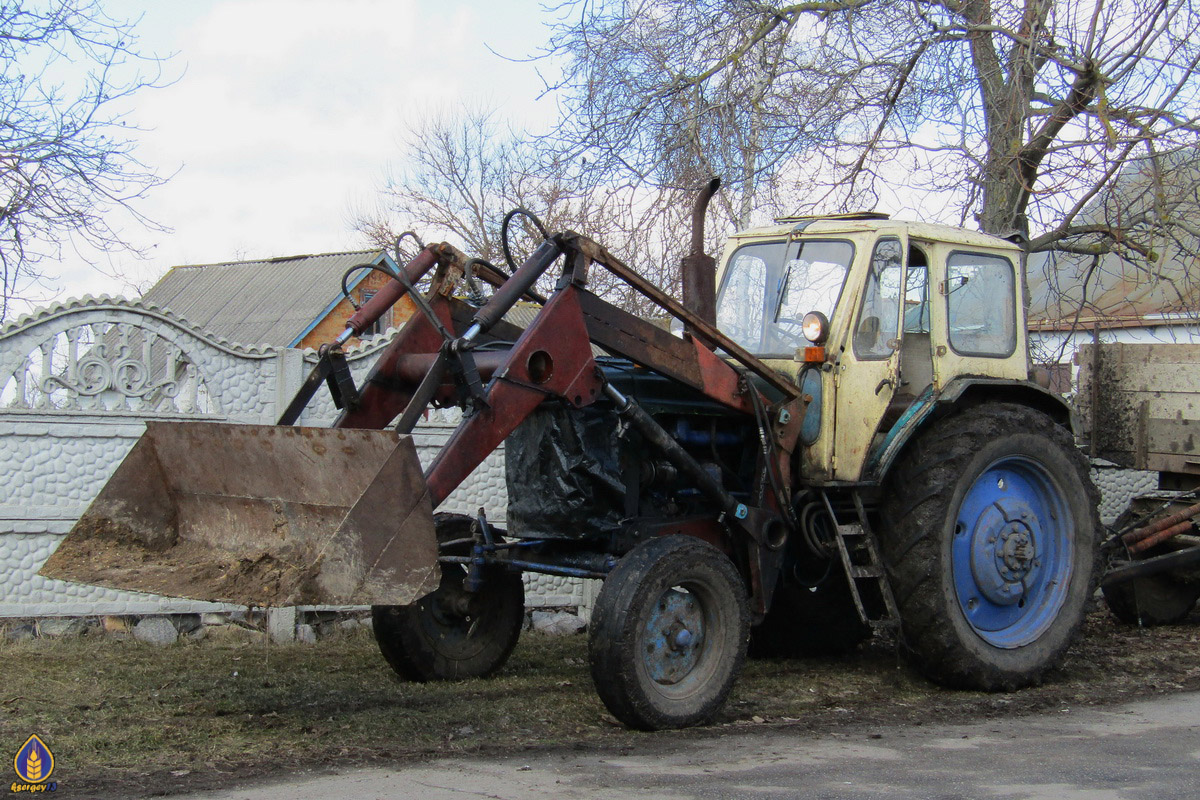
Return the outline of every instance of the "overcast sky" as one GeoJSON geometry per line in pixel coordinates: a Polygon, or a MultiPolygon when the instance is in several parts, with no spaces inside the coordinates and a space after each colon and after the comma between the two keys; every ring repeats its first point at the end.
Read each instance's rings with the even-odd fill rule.
{"type": "Polygon", "coordinates": [[[168,234],[127,228],[127,237],[151,250],[146,261],[120,256],[112,267],[128,280],[106,277],[67,249],[60,279],[40,296],[60,299],[104,292],[132,296],[174,265],[354,249],[364,246],[349,227],[351,207],[372,200],[390,164],[401,158],[398,143],[406,116],[465,102],[496,106],[513,118],[534,118],[538,127],[554,114],[549,102],[533,103],[542,86],[532,65],[505,62],[487,50],[523,57],[544,42],[543,13],[535,0],[508,0],[487,3],[429,0],[105,0],[113,16],[144,17],[138,28],[143,52],[174,54],[165,69],[179,78],[170,87],[140,92],[128,120],[142,129],[136,155],[163,175],[175,175],[140,206],[146,214],[172,230],[168,234]]]}

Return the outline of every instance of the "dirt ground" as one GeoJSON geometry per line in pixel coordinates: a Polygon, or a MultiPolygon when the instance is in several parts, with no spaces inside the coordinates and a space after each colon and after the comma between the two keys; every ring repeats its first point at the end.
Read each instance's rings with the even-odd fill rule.
{"type": "Polygon", "coordinates": [[[503,673],[489,680],[423,685],[400,682],[390,673],[365,632],[309,646],[207,641],[157,648],[136,643],[86,639],[10,643],[0,647],[7,677],[0,692],[0,746],[9,741],[13,750],[32,732],[39,733],[55,753],[56,773],[65,796],[126,797],[220,787],[289,773],[330,771],[365,764],[385,765],[446,755],[493,754],[568,748],[648,754],[687,738],[728,736],[773,725],[819,737],[857,730],[868,737],[873,725],[957,722],[1111,703],[1200,688],[1200,611],[1181,625],[1148,629],[1120,626],[1100,607],[1089,616],[1083,636],[1043,685],[1011,694],[949,691],[928,683],[907,666],[887,641],[870,642],[851,655],[837,659],[750,661],[718,723],[707,728],[646,734],[624,730],[607,714],[593,692],[586,664],[586,636],[550,637],[527,632],[503,673]]]}

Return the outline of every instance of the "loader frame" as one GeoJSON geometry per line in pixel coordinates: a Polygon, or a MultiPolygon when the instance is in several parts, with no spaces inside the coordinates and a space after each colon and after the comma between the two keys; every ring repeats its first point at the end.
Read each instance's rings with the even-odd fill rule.
{"type": "Polygon", "coordinates": [[[481,517],[478,548],[471,558],[443,554],[444,562],[469,561],[476,572],[497,561],[528,571],[601,578],[624,551],[646,536],[681,533],[703,539],[728,554],[742,569],[756,615],[766,614],[777,578],[781,549],[791,529],[789,495],[805,400],[796,386],[587,237],[570,232],[549,236],[509,279],[488,264],[472,263],[448,243],[425,247],[390,285],[348,321],[347,334],[365,331],[392,304],[413,290],[432,269],[432,279],[415,312],[388,346],[360,389],[352,384],[340,341],[323,349],[317,365],[278,423],[296,424],[304,407],[323,383],[328,385],[341,412],[333,427],[382,429],[394,422],[399,433],[409,434],[429,406],[461,406],[465,416],[424,474],[434,510],[540,405],[550,400],[583,409],[607,394],[621,416],[718,505],[717,515],[631,526],[631,536],[613,544],[609,553],[584,553],[561,542],[541,544],[543,559],[518,558],[481,517]],[[758,418],[762,438],[770,440],[761,457],[759,474],[769,474],[755,507],[737,501],[643,409],[607,382],[593,355],[593,345],[672,379],[730,410],[758,418]],[[685,326],[683,337],[607,303],[586,288],[592,264],[608,270],[685,326]],[[521,298],[533,296],[536,281],[561,259],[563,266],[554,288],[534,320],[507,350],[489,350],[486,345],[517,332],[502,318],[521,298]],[[454,295],[459,282],[473,266],[475,275],[498,287],[489,301],[477,310],[454,295]]]}

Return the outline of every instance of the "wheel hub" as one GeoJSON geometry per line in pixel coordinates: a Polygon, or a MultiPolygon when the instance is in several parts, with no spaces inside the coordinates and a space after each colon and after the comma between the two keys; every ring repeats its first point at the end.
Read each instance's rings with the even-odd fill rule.
{"type": "Polygon", "coordinates": [[[464,591],[461,571],[455,571],[444,575],[438,590],[422,599],[419,604],[425,611],[422,623],[430,637],[441,642],[461,642],[470,638],[475,632],[481,619],[480,596],[464,591]]]}
{"type": "Polygon", "coordinates": [[[978,519],[973,532],[971,554],[971,570],[977,588],[990,601],[998,605],[1012,605],[1020,602],[1025,597],[1025,589],[1035,577],[1038,561],[1038,542],[1040,535],[1036,516],[1026,503],[1016,498],[1003,498],[992,503],[978,519]]]}
{"type": "Polygon", "coordinates": [[[1066,498],[1056,481],[1038,459],[1023,454],[997,460],[976,478],[959,504],[951,541],[954,588],[967,623],[989,644],[1011,649],[1030,643],[1051,626],[1067,596],[1072,570],[1073,518],[1066,498]]]}
{"type": "Polygon", "coordinates": [[[693,594],[671,588],[662,595],[648,626],[649,637],[645,648],[645,662],[651,678],[659,684],[672,685],[684,679],[695,667],[699,660],[703,647],[703,614],[700,605],[693,594]]]}

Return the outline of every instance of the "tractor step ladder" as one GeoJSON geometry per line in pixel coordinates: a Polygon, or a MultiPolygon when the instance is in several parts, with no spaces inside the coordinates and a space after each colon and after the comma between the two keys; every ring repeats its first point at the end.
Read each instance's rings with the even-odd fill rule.
{"type": "MultiPolygon", "coordinates": [[[[870,526],[861,499],[855,494],[854,499],[857,521],[849,524],[837,524],[836,546],[846,574],[854,603],[862,621],[874,630],[898,628],[899,622],[899,612],[880,555],[876,538],[870,526]],[[876,585],[883,607],[881,615],[871,616],[862,596],[864,589],[872,583],[876,585]]],[[[825,500],[826,507],[835,523],[837,518],[826,495],[825,500]]]]}

